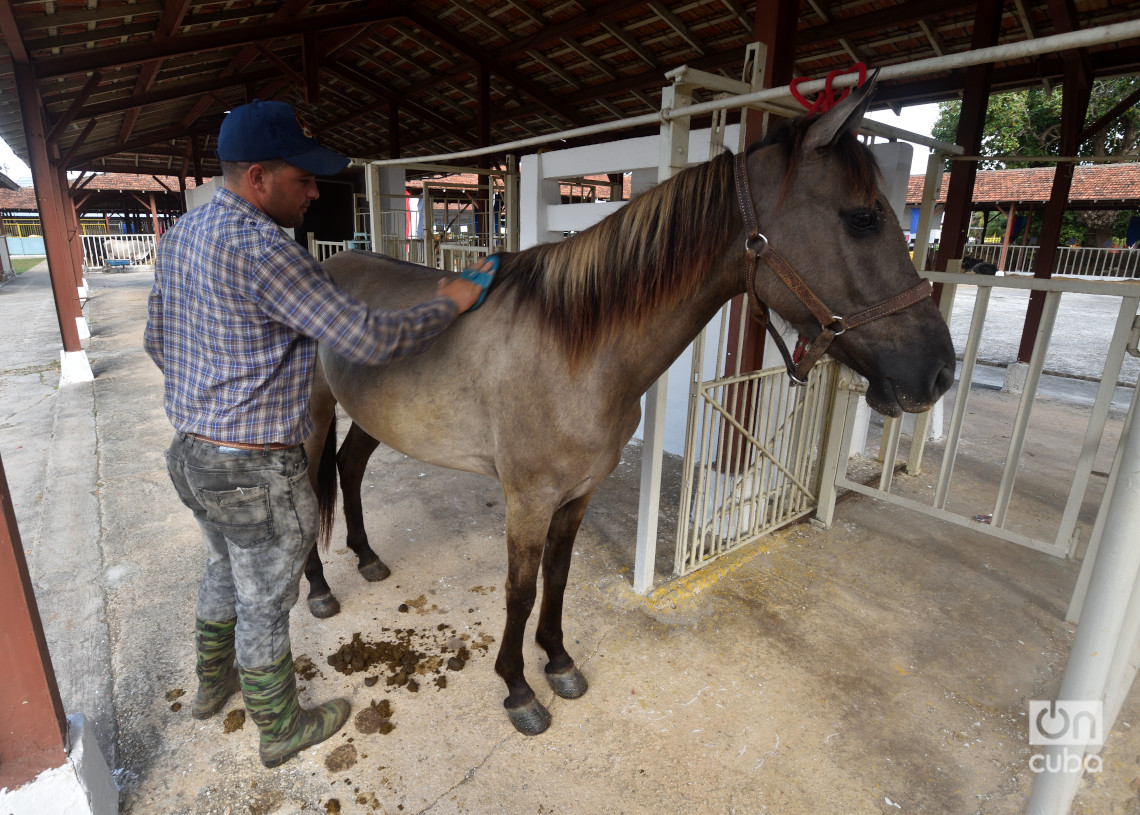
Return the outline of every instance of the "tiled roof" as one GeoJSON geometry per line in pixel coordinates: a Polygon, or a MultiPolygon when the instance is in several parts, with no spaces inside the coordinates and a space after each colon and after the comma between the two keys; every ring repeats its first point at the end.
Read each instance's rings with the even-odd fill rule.
{"type": "MultiPolygon", "coordinates": [[[[85,184],[83,188],[90,191],[127,191],[144,192],[151,191],[158,192],[179,191],[179,179],[175,176],[157,176],[120,173],[96,174],[90,183],[85,184]]],[[[196,185],[193,177],[186,177],[185,183],[188,190],[196,185]]]]}
{"type": "MultiPolygon", "coordinates": [[[[1140,162],[1075,167],[1069,201],[1076,203],[1088,203],[1119,202],[1134,205],[1140,202],[1140,162]]],[[[973,194],[973,204],[1021,202],[1045,203],[1049,199],[1055,167],[1040,168],[985,171],[978,171],[973,194]]],[[[921,175],[912,175],[909,181],[907,204],[917,206],[921,201],[925,178],[921,175]]],[[[945,202],[949,180],[949,173],[944,173],[938,202],[945,202]]]]}
{"type": "Polygon", "coordinates": [[[10,211],[39,212],[33,188],[27,187],[21,187],[14,190],[8,189],[0,189],[0,211],[10,211]]]}
{"type": "MultiPolygon", "coordinates": [[[[160,176],[162,185],[153,176],[113,173],[95,175],[83,188],[85,193],[100,192],[153,192],[165,194],[169,190],[177,193],[179,189],[178,177],[160,176]]],[[[33,187],[20,187],[15,190],[0,188],[0,211],[37,212],[38,208],[33,187]]],[[[195,183],[193,178],[186,178],[186,188],[193,188],[195,183]]]]}

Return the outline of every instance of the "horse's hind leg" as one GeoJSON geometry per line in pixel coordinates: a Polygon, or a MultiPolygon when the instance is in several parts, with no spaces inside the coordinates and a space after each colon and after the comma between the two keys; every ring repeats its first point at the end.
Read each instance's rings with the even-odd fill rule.
{"type": "Polygon", "coordinates": [[[347,533],[346,545],[358,556],[358,570],[365,579],[372,582],[383,580],[390,575],[390,570],[370,547],[364,525],[361,494],[362,483],[369,458],[379,445],[377,440],[353,423],[337,454],[337,464],[340,477],[347,533]]]}
{"type": "MultiPolygon", "coordinates": [[[[331,461],[335,453],[336,404],[318,363],[314,376],[310,401],[310,412],[315,428],[304,444],[309,463],[310,482],[321,503],[322,495],[329,495],[322,482],[331,475],[335,476],[335,465],[330,469],[326,457],[331,461]]],[[[307,603],[311,613],[318,618],[332,617],[339,612],[340,606],[325,577],[317,541],[309,551],[304,570],[310,587],[307,603]]],[[[335,498],[335,490],[330,494],[335,498]]]]}
{"type": "Polygon", "coordinates": [[[544,588],[536,635],[537,642],[547,653],[549,660],[545,668],[547,681],[559,697],[570,699],[581,697],[588,688],[588,683],[564,647],[562,623],[564,594],[567,585],[573,547],[577,532],[592,494],[575,500],[560,508],[553,516],[543,556],[543,570],[544,588]]]}
{"type": "Polygon", "coordinates": [[[496,672],[507,684],[508,694],[504,706],[513,725],[525,735],[536,735],[548,729],[551,719],[549,712],[538,700],[525,678],[522,652],[525,627],[536,598],[538,572],[547,531],[550,525],[550,514],[539,507],[521,504],[530,502],[514,500],[508,489],[507,508],[508,575],[506,585],[506,623],[495,666],[496,672]]]}

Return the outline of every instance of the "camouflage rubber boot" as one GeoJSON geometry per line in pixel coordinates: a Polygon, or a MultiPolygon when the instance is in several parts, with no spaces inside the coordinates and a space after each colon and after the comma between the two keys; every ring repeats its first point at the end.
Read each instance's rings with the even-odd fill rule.
{"type": "Polygon", "coordinates": [[[350,704],[345,699],[336,699],[311,709],[300,708],[291,654],[288,650],[283,656],[270,666],[256,669],[240,669],[242,693],[250,716],[260,729],[260,758],[265,767],[276,767],[303,749],[323,741],[335,733],[347,720],[350,710],[350,704]]]}
{"type": "Polygon", "coordinates": [[[196,640],[197,662],[196,669],[199,685],[191,712],[194,719],[205,719],[217,712],[240,686],[238,673],[235,663],[234,633],[236,620],[217,622],[196,619],[196,640]]]}

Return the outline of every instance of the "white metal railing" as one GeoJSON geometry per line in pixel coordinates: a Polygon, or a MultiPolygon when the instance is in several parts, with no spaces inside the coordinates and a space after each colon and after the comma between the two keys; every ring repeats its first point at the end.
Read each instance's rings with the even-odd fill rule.
{"type": "Polygon", "coordinates": [[[437,259],[436,268],[447,271],[458,272],[474,264],[491,253],[491,249],[484,245],[475,245],[437,242],[434,244],[437,259]]]}
{"type": "MultiPolygon", "coordinates": [[[[821,488],[819,517],[825,524],[832,522],[837,488],[855,491],[1001,539],[1061,557],[1074,556],[1078,542],[1074,531],[1116,386],[1121,383],[1121,373],[1140,302],[1140,284],[1069,279],[1065,278],[1041,279],[926,272],[922,275],[944,285],[941,306],[944,316],[950,316],[958,286],[977,287],[973,308],[959,372],[959,381],[934,490],[927,503],[892,492],[895,456],[903,422],[890,420],[884,429],[883,464],[877,487],[849,480],[846,472],[854,430],[855,408],[866,382],[849,387],[847,400],[837,397],[831,439],[840,439],[825,455],[825,472],[821,488]],[[1068,480],[1067,499],[1058,505],[1056,517],[1035,516],[1031,529],[1008,529],[1007,520],[1030,420],[1063,293],[1083,293],[1120,299],[1115,326],[1105,348],[1098,392],[1091,410],[1082,450],[1071,473],[1057,472],[1057,479],[1068,480]],[[993,289],[1017,289],[1044,292],[1045,300],[1035,347],[1027,367],[1024,387],[1009,435],[1009,447],[994,488],[993,510],[981,521],[975,512],[955,512],[948,508],[948,498],[961,445],[973,377],[993,289]],[[1056,531],[1050,536],[1041,531],[1049,527],[1056,531]]],[[[910,460],[908,470],[914,472],[922,468],[922,462],[910,460]]]]}
{"type": "Polygon", "coordinates": [[[308,248],[310,253],[317,261],[322,262],[332,255],[338,252],[344,251],[348,248],[346,241],[320,241],[310,237],[308,248]]]}
{"type": "Polygon", "coordinates": [[[155,234],[127,234],[123,235],[81,235],[84,258],[87,268],[145,267],[153,266],[157,240],[155,234]]]}
{"type": "MultiPolygon", "coordinates": [[[[1114,248],[1058,247],[1053,274],[1061,276],[1115,279],[1131,279],[1140,278],[1140,249],[1114,248]]],[[[1002,272],[1033,274],[1039,246],[1009,245],[1003,262],[1001,256],[1001,244],[968,244],[963,251],[964,256],[992,264],[1002,272]]]]}

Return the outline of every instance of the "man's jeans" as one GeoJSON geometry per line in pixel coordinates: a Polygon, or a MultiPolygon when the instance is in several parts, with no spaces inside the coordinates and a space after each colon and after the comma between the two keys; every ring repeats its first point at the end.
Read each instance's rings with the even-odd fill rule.
{"type": "Polygon", "coordinates": [[[307,476],[307,458],[302,447],[273,451],[252,451],[212,445],[178,433],[166,454],[169,475],[183,503],[192,510],[202,532],[206,550],[206,563],[195,610],[200,619],[214,621],[237,619],[235,638],[238,664],[244,668],[268,667],[289,649],[289,614],[298,597],[303,564],[316,539],[318,520],[317,502],[307,476]]]}

